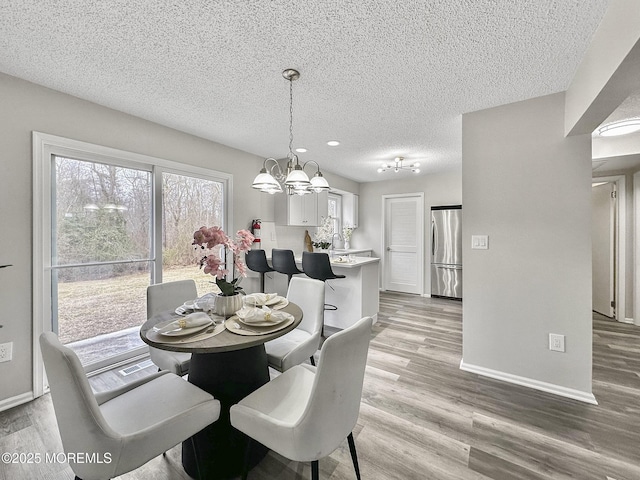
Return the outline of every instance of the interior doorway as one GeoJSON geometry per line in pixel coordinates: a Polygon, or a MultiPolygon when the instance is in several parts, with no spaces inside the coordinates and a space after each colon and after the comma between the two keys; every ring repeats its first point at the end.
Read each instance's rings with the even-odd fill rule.
{"type": "Polygon", "coordinates": [[[617,176],[597,177],[592,179],[592,267],[593,303],[592,307],[594,311],[621,322],[628,322],[626,315],[626,199],[625,176],[617,176]]]}
{"type": "Polygon", "coordinates": [[[384,289],[398,292],[418,294],[423,294],[424,268],[424,193],[412,193],[414,194],[383,195],[383,263],[382,272],[384,289]]]}
{"type": "Polygon", "coordinates": [[[616,264],[616,197],[617,193],[614,182],[599,182],[592,185],[592,310],[609,318],[616,318],[615,278],[616,264]]]}

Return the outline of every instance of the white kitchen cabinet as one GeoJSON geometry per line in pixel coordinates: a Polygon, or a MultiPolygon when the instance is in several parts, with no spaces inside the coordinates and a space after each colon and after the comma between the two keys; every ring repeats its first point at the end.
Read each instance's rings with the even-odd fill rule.
{"type": "Polygon", "coordinates": [[[295,195],[277,194],[275,205],[276,210],[275,215],[275,220],[278,225],[298,226],[319,226],[322,217],[327,217],[327,193],[323,193],[317,194],[314,193],[301,196],[295,195]]]}

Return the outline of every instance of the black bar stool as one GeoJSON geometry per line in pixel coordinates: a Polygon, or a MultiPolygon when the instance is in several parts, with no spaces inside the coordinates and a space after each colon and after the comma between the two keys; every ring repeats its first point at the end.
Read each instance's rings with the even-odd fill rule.
{"type": "Polygon", "coordinates": [[[272,265],[275,270],[280,273],[288,275],[288,283],[290,282],[293,275],[305,273],[304,271],[298,269],[295,260],[293,251],[286,249],[272,249],[272,265]]]}
{"type": "MultiPolygon", "coordinates": [[[[324,253],[319,253],[307,252],[303,252],[302,263],[304,273],[311,278],[320,280],[326,283],[327,280],[345,278],[345,275],[340,275],[333,272],[328,254],[324,253]]],[[[324,310],[337,310],[337,306],[325,303],[324,310]]],[[[323,337],[324,335],[324,323],[323,325],[323,337]]],[[[329,285],[330,288],[334,288],[329,285]]]]}
{"type": "Polygon", "coordinates": [[[257,249],[246,252],[245,257],[245,263],[249,269],[260,274],[260,291],[265,294],[265,281],[264,276],[266,272],[271,272],[276,271],[268,264],[266,256],[265,251],[261,249],[257,249]]]}

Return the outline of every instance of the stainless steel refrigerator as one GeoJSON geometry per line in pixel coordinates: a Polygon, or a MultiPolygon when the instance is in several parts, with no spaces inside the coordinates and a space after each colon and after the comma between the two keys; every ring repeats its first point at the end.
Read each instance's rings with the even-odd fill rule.
{"type": "Polygon", "coordinates": [[[444,297],[462,299],[462,206],[457,204],[452,206],[436,206],[431,208],[431,296],[444,297]]]}

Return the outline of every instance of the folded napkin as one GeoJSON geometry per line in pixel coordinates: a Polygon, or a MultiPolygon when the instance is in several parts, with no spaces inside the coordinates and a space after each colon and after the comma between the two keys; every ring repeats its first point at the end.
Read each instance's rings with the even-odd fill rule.
{"type": "Polygon", "coordinates": [[[251,324],[264,326],[275,325],[287,320],[290,318],[290,314],[281,311],[273,310],[265,306],[261,308],[250,308],[244,307],[235,314],[246,324],[251,325],[251,324]]]}
{"type": "Polygon", "coordinates": [[[278,295],[277,293],[253,293],[246,296],[247,298],[251,298],[255,299],[256,305],[259,306],[264,305],[268,302],[275,299],[278,295]]]}
{"type": "Polygon", "coordinates": [[[171,322],[161,329],[161,331],[172,331],[181,328],[181,329],[192,328],[210,324],[211,320],[207,314],[203,312],[194,312],[176,320],[171,322]]]}

